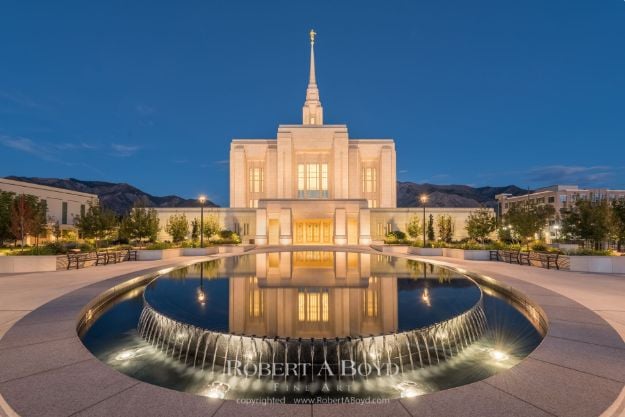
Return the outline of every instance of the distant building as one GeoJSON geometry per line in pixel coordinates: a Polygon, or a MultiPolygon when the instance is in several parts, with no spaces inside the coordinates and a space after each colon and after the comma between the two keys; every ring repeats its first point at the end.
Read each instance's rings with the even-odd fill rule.
{"type": "MultiPolygon", "coordinates": [[[[618,199],[625,198],[625,190],[611,190],[603,188],[583,189],[576,185],[555,185],[538,189],[528,194],[519,196],[513,196],[510,194],[500,194],[496,195],[499,207],[498,214],[504,216],[511,207],[517,204],[522,204],[526,202],[539,205],[550,205],[554,207],[556,214],[560,214],[564,210],[574,207],[577,200],[588,200],[594,202],[598,202],[603,200],[610,201],[618,199]]],[[[545,230],[548,240],[556,238],[560,225],[553,219],[545,230]]]]}
{"type": "Polygon", "coordinates": [[[45,202],[47,209],[46,217],[50,226],[58,222],[61,230],[66,233],[69,231],[75,231],[74,218],[83,214],[90,204],[97,203],[98,199],[97,195],[53,187],[0,178],[0,191],[9,192],[19,195],[31,195],[45,202]]]}

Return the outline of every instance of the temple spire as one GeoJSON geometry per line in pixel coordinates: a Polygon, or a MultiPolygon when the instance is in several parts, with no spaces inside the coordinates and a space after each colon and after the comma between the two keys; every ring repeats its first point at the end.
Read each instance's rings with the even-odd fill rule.
{"type": "Polygon", "coordinates": [[[314,41],[316,33],[312,28],[309,34],[310,36],[311,47],[310,60],[310,67],[309,86],[312,85],[316,85],[315,67],[314,50],[314,41]]]}
{"type": "Polygon", "coordinates": [[[306,100],[303,109],[303,125],[323,125],[323,109],[320,102],[319,91],[316,82],[315,64],[314,49],[315,37],[317,34],[312,28],[309,33],[310,39],[310,69],[309,82],[306,94],[306,100]]]}

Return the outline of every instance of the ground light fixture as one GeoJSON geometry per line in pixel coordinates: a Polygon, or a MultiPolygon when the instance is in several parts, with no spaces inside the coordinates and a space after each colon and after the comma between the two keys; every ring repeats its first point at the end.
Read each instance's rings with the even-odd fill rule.
{"type": "Polygon", "coordinates": [[[424,392],[416,382],[410,381],[403,381],[394,387],[400,392],[401,398],[410,398],[425,394],[424,392]]]}
{"type": "Polygon", "coordinates": [[[230,388],[228,384],[216,381],[211,383],[205,392],[205,395],[210,398],[217,399],[224,399],[226,395],[230,388]]]}

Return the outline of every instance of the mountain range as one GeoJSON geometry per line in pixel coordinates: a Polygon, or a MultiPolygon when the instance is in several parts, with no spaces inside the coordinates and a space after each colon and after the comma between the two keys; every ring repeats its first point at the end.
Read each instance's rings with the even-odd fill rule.
{"type": "MultiPolygon", "coordinates": [[[[114,211],[119,214],[125,214],[132,208],[135,201],[141,198],[147,199],[148,206],[157,207],[195,207],[200,205],[197,199],[187,199],[173,195],[158,197],[160,196],[154,196],[126,183],[113,183],[101,181],[85,181],[72,178],[66,179],[48,178],[26,177],[8,176],[7,179],[66,189],[74,191],[89,193],[98,195],[101,204],[104,207],[114,211]]],[[[204,207],[219,207],[213,202],[207,199],[204,207]]]]}
{"type": "MultiPolygon", "coordinates": [[[[88,193],[97,194],[103,206],[114,211],[119,214],[127,213],[138,198],[146,198],[150,206],[157,207],[195,207],[200,205],[196,199],[188,199],[174,195],[164,196],[154,196],[126,183],[115,183],[100,181],[86,181],[73,178],[66,179],[8,176],[9,179],[88,193]]],[[[515,195],[522,195],[528,191],[513,185],[498,187],[473,187],[465,185],[450,185],[420,184],[409,182],[397,182],[397,207],[412,207],[419,206],[418,197],[423,194],[428,194],[428,207],[462,207],[467,208],[484,206],[491,207],[496,206],[495,194],[508,193],[515,195]]],[[[219,207],[213,201],[206,201],[205,207],[219,207]]]]}

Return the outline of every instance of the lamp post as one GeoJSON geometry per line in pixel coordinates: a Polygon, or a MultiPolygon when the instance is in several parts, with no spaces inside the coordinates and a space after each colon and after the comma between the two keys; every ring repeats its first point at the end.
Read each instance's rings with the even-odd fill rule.
{"type": "Polygon", "coordinates": [[[200,245],[202,249],[203,247],[203,241],[204,231],[203,224],[204,226],[203,219],[203,214],[204,204],[206,201],[206,197],[202,195],[202,196],[199,197],[199,201],[201,206],[201,214],[200,233],[200,245]]]}
{"type": "Polygon", "coordinates": [[[423,246],[425,249],[426,243],[426,211],[425,213],[426,204],[428,200],[428,196],[424,194],[420,196],[420,202],[422,203],[423,209],[423,246]]]}

